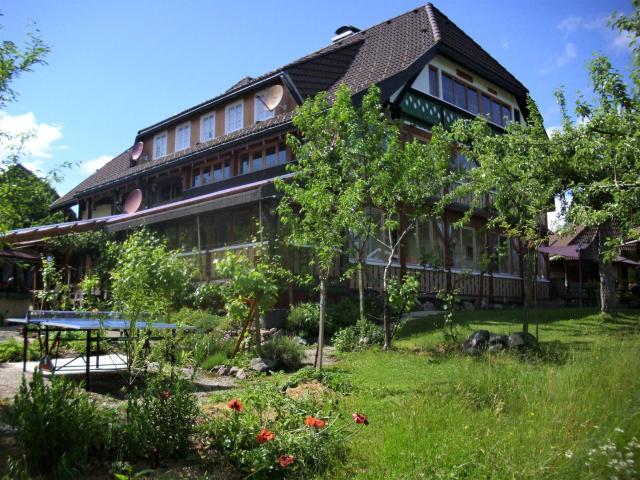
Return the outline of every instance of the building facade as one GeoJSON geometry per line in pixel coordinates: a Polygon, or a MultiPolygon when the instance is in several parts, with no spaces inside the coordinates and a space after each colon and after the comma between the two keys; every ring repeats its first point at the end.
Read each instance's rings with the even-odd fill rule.
{"type": "MultiPolygon", "coordinates": [[[[214,260],[230,249],[251,255],[261,226],[279,228],[275,210],[279,197],[272,180],[287,174],[287,163],[295,161],[284,139],[293,130],[292,117],[296,107],[320,91],[334,92],[341,83],[350,88],[357,102],[371,85],[378,84],[388,117],[401,120],[404,135],[429,141],[432,125],[449,125],[457,119],[484,115],[498,133],[510,122],[523,122],[527,115],[526,102],[527,88],[431,3],[363,30],[350,26],[340,27],[328,46],[256,78],[245,77],[222,94],[138,131],[131,146],[51,205],[54,209],[78,205],[79,221],[42,229],[30,229],[11,232],[6,238],[17,244],[34,241],[44,236],[99,228],[117,232],[144,224],[166,236],[170,246],[181,249],[185,256],[195,256],[207,278],[215,277],[214,260]],[[269,110],[265,99],[277,84],[283,93],[277,106],[269,110]],[[127,201],[135,190],[142,193],[138,211],[126,213],[127,201]]],[[[456,286],[464,296],[494,303],[516,303],[523,298],[522,261],[517,240],[484,230],[492,199],[488,195],[467,226],[456,230],[452,225],[467,207],[464,197],[451,204],[443,216],[421,224],[401,249],[393,268],[399,274],[409,270],[422,276],[422,294],[426,299],[442,288],[456,286]],[[478,267],[482,253],[499,249],[498,259],[487,267],[478,267]],[[438,263],[424,260],[437,257],[438,263]]],[[[367,261],[366,287],[380,289],[384,254],[372,243],[367,261]]],[[[540,257],[537,296],[543,300],[549,295],[545,260],[540,257]]],[[[287,260],[294,270],[305,263],[304,252],[295,252],[287,260]]],[[[462,156],[451,159],[454,168],[472,168],[462,156]]],[[[349,262],[344,258],[336,268],[336,274],[349,262]]],[[[343,286],[355,288],[354,281],[343,286]]]]}

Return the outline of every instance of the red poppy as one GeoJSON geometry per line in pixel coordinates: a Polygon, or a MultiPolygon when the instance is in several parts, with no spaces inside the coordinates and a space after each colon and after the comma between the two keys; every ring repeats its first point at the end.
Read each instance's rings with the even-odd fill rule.
{"type": "Polygon", "coordinates": [[[312,416],[307,416],[305,420],[305,425],[319,429],[325,428],[324,427],[326,423],[325,421],[321,419],[315,418],[312,416]]]}
{"type": "Polygon", "coordinates": [[[357,424],[362,424],[366,425],[370,424],[366,416],[362,414],[356,412],[352,414],[352,416],[354,420],[357,424]]]}
{"type": "Polygon", "coordinates": [[[237,399],[232,399],[229,403],[228,401],[227,407],[237,412],[242,412],[244,408],[241,402],[237,399]]]}
{"type": "Polygon", "coordinates": [[[164,390],[159,395],[161,400],[165,400],[169,399],[172,395],[171,391],[169,390],[164,390]]]}
{"type": "Polygon", "coordinates": [[[266,428],[261,430],[257,437],[258,444],[262,444],[266,442],[271,441],[275,438],[275,434],[267,429],[266,428]]]}
{"type": "Polygon", "coordinates": [[[281,467],[286,468],[295,462],[295,457],[291,455],[286,454],[282,454],[278,459],[278,463],[279,463],[281,467]]]}

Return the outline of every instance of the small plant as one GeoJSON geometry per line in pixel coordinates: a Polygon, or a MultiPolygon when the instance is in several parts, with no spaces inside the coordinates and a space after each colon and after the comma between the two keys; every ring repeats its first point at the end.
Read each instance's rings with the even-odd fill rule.
{"type": "Polygon", "coordinates": [[[277,362],[273,369],[280,369],[290,371],[298,369],[301,365],[302,359],[304,355],[304,348],[295,339],[284,336],[272,338],[263,344],[261,348],[261,353],[264,358],[268,358],[277,362]]]}
{"type": "Polygon", "coordinates": [[[444,332],[445,342],[452,343],[457,343],[459,334],[458,327],[455,321],[454,316],[454,306],[459,300],[459,289],[454,289],[450,292],[443,290],[438,291],[437,298],[442,302],[442,306],[444,313],[444,332]]]}
{"type": "MultiPolygon", "coordinates": [[[[0,363],[5,362],[18,362],[23,360],[23,343],[14,338],[10,338],[0,343],[0,363]]],[[[28,358],[34,359],[38,358],[39,352],[37,345],[34,343],[29,343],[27,354],[28,358]]]]}
{"type": "Polygon", "coordinates": [[[151,381],[140,395],[129,399],[128,414],[128,422],[126,428],[127,450],[128,458],[133,459],[144,457],[150,459],[156,466],[162,459],[171,458],[183,458],[188,453],[191,446],[191,437],[195,430],[195,423],[199,410],[196,397],[192,392],[191,386],[186,380],[157,377],[151,381]]]}
{"type": "MultiPolygon", "coordinates": [[[[301,303],[291,308],[291,310],[287,319],[287,329],[300,335],[305,338],[315,338],[318,334],[318,330],[320,314],[319,305],[316,303],[301,303]]],[[[329,325],[325,325],[325,329],[327,329],[329,325]]]]}
{"type": "Polygon", "coordinates": [[[90,460],[95,460],[109,453],[110,426],[112,423],[105,411],[99,411],[93,401],[82,391],[63,377],[56,376],[52,377],[50,386],[46,385],[40,372],[36,371],[28,386],[24,377],[18,394],[8,416],[8,420],[16,429],[16,439],[23,457],[14,459],[13,464],[15,469],[24,469],[20,474],[33,475],[44,475],[50,478],[60,479],[76,477],[80,475],[90,460]]]}
{"type": "Polygon", "coordinates": [[[384,334],[381,328],[370,322],[366,321],[364,322],[358,322],[355,326],[350,326],[338,331],[333,338],[333,343],[337,351],[342,352],[349,352],[358,350],[375,345],[382,345],[384,338],[384,334]]]}
{"type": "MultiPolygon", "coordinates": [[[[592,472],[599,473],[599,478],[607,478],[623,480],[637,479],[640,474],[640,469],[637,462],[640,461],[640,444],[635,436],[627,442],[620,445],[609,439],[605,444],[589,450],[585,464],[592,472]]],[[[573,458],[573,453],[569,450],[564,454],[568,458],[573,458]]],[[[618,428],[615,430],[620,433],[624,433],[622,429],[618,428]]]]}

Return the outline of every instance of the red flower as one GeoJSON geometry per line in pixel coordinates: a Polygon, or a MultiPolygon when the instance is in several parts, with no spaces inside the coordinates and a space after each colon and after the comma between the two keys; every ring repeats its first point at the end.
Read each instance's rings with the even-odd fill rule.
{"type": "Polygon", "coordinates": [[[163,390],[159,395],[161,400],[165,400],[169,399],[172,395],[172,392],[169,390],[163,390]]]}
{"type": "Polygon", "coordinates": [[[305,420],[305,425],[319,429],[325,428],[324,427],[326,423],[325,421],[321,419],[315,418],[312,416],[307,416],[305,420]]]}
{"type": "Polygon", "coordinates": [[[357,424],[362,424],[367,425],[370,423],[369,422],[366,416],[362,414],[355,412],[352,415],[352,416],[354,420],[357,424]]]}
{"type": "Polygon", "coordinates": [[[286,454],[282,454],[278,459],[278,463],[279,463],[281,467],[286,468],[295,462],[295,457],[291,455],[286,454]]]}
{"type": "Polygon", "coordinates": [[[228,401],[227,407],[237,412],[241,412],[245,409],[244,408],[241,402],[237,399],[232,399],[229,403],[228,401]]]}
{"type": "Polygon", "coordinates": [[[275,438],[275,434],[267,429],[265,428],[260,431],[260,432],[257,437],[258,444],[262,444],[266,442],[271,441],[275,438]]]}

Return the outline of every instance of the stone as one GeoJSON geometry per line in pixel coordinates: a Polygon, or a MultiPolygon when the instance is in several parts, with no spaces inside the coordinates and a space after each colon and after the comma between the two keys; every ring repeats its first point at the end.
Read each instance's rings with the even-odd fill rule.
{"type": "Polygon", "coordinates": [[[221,366],[217,372],[217,374],[221,376],[225,376],[229,374],[230,368],[225,366],[221,366]]]}
{"type": "Polygon", "coordinates": [[[463,300],[462,305],[465,310],[474,310],[475,308],[474,304],[472,302],[468,301],[464,301],[463,300]]]}
{"type": "Polygon", "coordinates": [[[251,360],[250,364],[250,368],[258,372],[266,372],[272,369],[276,364],[275,360],[269,359],[265,359],[257,357],[251,360]]]}
{"type": "Polygon", "coordinates": [[[279,337],[286,336],[286,331],[283,329],[277,329],[273,334],[274,337],[279,337]]]}
{"type": "Polygon", "coordinates": [[[538,349],[539,345],[537,339],[532,334],[523,332],[515,332],[510,335],[508,341],[509,347],[519,350],[538,349]]]}
{"type": "Polygon", "coordinates": [[[237,373],[239,369],[240,368],[236,366],[232,366],[234,367],[231,367],[228,373],[229,376],[236,376],[237,373]]]}
{"type": "Polygon", "coordinates": [[[500,335],[491,333],[488,343],[488,347],[489,351],[494,353],[503,351],[508,348],[509,344],[509,337],[505,335],[500,335]]]}
{"type": "Polygon", "coordinates": [[[246,379],[248,375],[247,374],[245,370],[246,369],[238,369],[238,370],[235,376],[236,376],[236,378],[241,380],[246,379]]]}
{"type": "Polygon", "coordinates": [[[462,348],[464,353],[469,354],[476,354],[481,352],[479,351],[486,349],[491,335],[490,331],[484,330],[479,330],[472,333],[470,337],[464,342],[462,348]]]}

